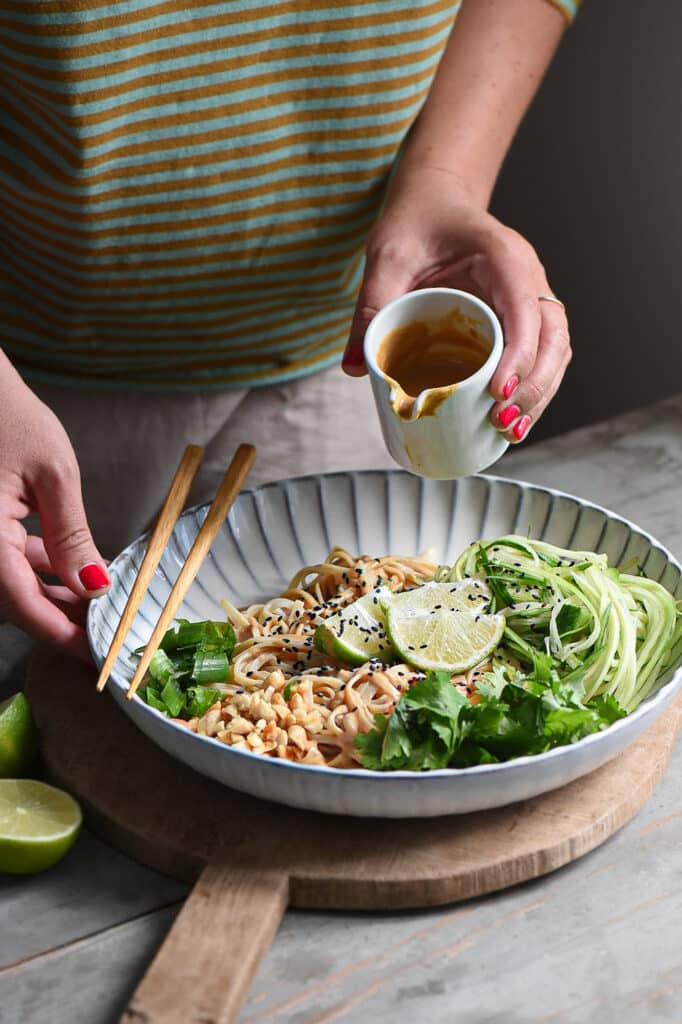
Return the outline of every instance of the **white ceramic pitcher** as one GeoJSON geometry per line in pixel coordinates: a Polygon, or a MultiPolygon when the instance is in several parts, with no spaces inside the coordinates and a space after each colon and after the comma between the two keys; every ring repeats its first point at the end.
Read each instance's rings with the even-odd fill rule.
{"type": "Polygon", "coordinates": [[[493,310],[480,299],[466,292],[445,288],[429,288],[404,294],[381,309],[370,323],[364,340],[364,352],[385,442],[392,457],[403,467],[421,476],[439,479],[450,479],[478,472],[494,463],[508,447],[507,439],[490,423],[489,414],[494,401],[488,388],[503,351],[502,327],[493,310]],[[414,322],[435,322],[451,316],[460,322],[465,330],[472,331],[489,352],[485,362],[470,376],[458,382],[422,391],[413,403],[404,401],[405,394],[399,384],[380,369],[377,359],[381,344],[390,332],[414,322]]]}

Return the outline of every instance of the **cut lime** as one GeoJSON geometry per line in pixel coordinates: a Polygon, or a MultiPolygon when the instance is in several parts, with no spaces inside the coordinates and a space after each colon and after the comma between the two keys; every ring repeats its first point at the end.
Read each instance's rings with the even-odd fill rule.
{"type": "Polygon", "coordinates": [[[504,615],[487,613],[491,596],[486,584],[476,579],[468,579],[457,583],[432,583],[398,594],[387,594],[381,599],[386,615],[386,631],[396,652],[406,663],[423,670],[445,670],[453,673],[467,671],[491,655],[500,642],[505,628],[504,615]]]}
{"type": "Polygon", "coordinates": [[[30,780],[1,779],[0,784],[0,871],[15,874],[32,874],[49,868],[63,857],[75,841],[82,823],[81,811],[75,800],[65,792],[41,782],[30,780]]]}
{"type": "Polygon", "coordinates": [[[28,701],[22,692],[18,692],[0,704],[0,778],[13,778],[23,775],[32,762],[37,750],[36,734],[28,701]]]}
{"type": "Polygon", "coordinates": [[[317,649],[338,660],[353,664],[362,664],[371,659],[391,660],[393,652],[387,638],[381,601],[385,594],[390,594],[388,588],[378,587],[346,607],[326,618],[315,631],[315,645],[317,649]]]}

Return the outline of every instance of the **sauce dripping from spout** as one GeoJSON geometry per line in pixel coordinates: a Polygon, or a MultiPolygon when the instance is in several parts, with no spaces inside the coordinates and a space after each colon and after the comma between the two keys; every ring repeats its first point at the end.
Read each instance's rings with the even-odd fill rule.
{"type": "Polygon", "coordinates": [[[391,404],[394,411],[401,419],[412,419],[434,414],[437,408],[453,393],[457,385],[471,376],[482,366],[490,354],[491,344],[480,333],[481,324],[455,307],[442,317],[421,321],[413,321],[388,332],[378,347],[377,363],[384,376],[392,385],[391,404]],[[416,413],[414,409],[423,394],[416,413]]]}

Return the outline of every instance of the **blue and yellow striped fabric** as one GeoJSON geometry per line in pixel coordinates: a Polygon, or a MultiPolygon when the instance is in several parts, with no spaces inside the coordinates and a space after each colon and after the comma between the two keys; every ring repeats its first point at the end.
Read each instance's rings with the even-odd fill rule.
{"type": "MultiPolygon", "coordinates": [[[[456,15],[454,0],[207,0],[0,0],[0,344],[26,376],[67,384],[152,388],[228,387],[270,383],[297,377],[337,362],[343,349],[362,269],[362,246],[401,142],[422,105],[456,15]]],[[[575,3],[552,0],[570,17],[575,3]]]]}

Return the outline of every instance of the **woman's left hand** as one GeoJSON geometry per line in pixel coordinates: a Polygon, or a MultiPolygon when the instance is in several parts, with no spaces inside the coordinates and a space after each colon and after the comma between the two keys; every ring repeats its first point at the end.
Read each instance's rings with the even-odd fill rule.
{"type": "Polygon", "coordinates": [[[405,292],[424,287],[445,286],[473,292],[493,307],[502,322],[505,348],[489,389],[494,400],[490,415],[492,424],[512,443],[521,442],[556,393],[571,357],[568,323],[563,305],[538,299],[552,294],[543,265],[531,245],[519,234],[501,223],[478,205],[448,171],[420,168],[419,173],[396,174],[381,215],[367,240],[365,272],[342,365],[352,377],[366,373],[363,355],[363,339],[368,324],[382,306],[405,292]]]}

